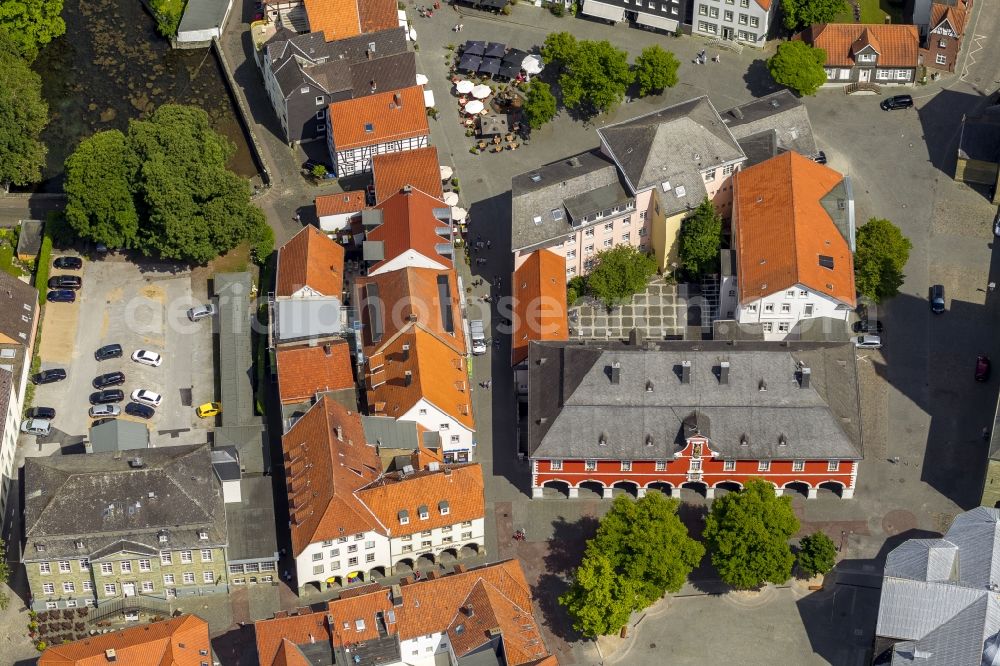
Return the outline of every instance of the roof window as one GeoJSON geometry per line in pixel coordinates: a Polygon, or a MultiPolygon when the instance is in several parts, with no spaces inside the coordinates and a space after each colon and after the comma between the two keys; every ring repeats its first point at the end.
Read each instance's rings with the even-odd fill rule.
{"type": "Polygon", "coordinates": [[[365,123],[365,124],[364,128],[365,132],[370,133],[374,131],[374,128],[372,123],[365,123]]]}
{"type": "Polygon", "coordinates": [[[826,255],[819,255],[818,262],[821,267],[829,269],[834,269],[834,258],[830,256],[826,255]]]}

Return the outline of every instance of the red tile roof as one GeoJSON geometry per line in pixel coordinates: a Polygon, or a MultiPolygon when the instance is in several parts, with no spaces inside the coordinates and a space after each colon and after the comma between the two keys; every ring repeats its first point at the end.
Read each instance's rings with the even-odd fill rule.
{"type": "Polygon", "coordinates": [[[297,556],[311,543],[381,528],[374,516],[356,496],[354,492],[379,477],[381,466],[375,447],[367,444],[359,415],[349,411],[329,397],[323,397],[300,418],[282,438],[289,504],[293,556],[297,556]]]}
{"type": "Polygon", "coordinates": [[[42,654],[38,661],[38,666],[108,666],[106,651],[112,648],[116,654],[116,664],[123,666],[199,666],[204,662],[211,662],[211,647],[207,622],[196,616],[187,614],[167,620],[129,628],[51,647],[42,654]]]}
{"type": "Polygon", "coordinates": [[[766,11],[769,11],[773,0],[756,0],[756,2],[760,7],[766,11]]]}
{"type": "Polygon", "coordinates": [[[310,346],[278,347],[275,354],[280,399],[283,404],[293,404],[310,400],[319,392],[354,388],[354,382],[349,345],[346,340],[340,339],[325,345],[310,346]]]}
{"type": "Polygon", "coordinates": [[[305,645],[315,642],[331,642],[331,632],[326,620],[326,613],[317,612],[300,615],[284,615],[268,620],[263,620],[255,622],[255,633],[258,661],[261,666],[299,666],[312,665],[308,660],[301,662],[302,654],[295,645],[305,645]]]}
{"type": "Polygon", "coordinates": [[[514,273],[512,280],[514,301],[513,306],[512,365],[516,365],[527,358],[529,342],[533,340],[568,340],[567,295],[565,276],[565,259],[552,251],[543,249],[532,253],[514,273]]]}
{"type": "Polygon", "coordinates": [[[356,213],[365,208],[366,199],[364,190],[356,190],[338,194],[322,195],[315,198],[314,203],[317,217],[321,218],[327,216],[356,213]]]}
{"type": "Polygon", "coordinates": [[[960,36],[963,35],[967,17],[967,11],[965,6],[950,6],[942,4],[934,3],[931,7],[930,29],[933,29],[947,19],[956,33],[960,36]]]}
{"type": "Polygon", "coordinates": [[[397,11],[397,3],[393,0],[357,0],[362,34],[399,27],[399,22],[397,11]]]}
{"type": "Polygon", "coordinates": [[[343,289],[344,249],[314,226],[307,226],[279,249],[276,273],[276,297],[289,297],[304,287],[308,287],[318,295],[341,298],[343,289]]]}
{"type": "Polygon", "coordinates": [[[304,0],[304,6],[308,18],[310,31],[314,33],[323,32],[325,40],[329,42],[338,40],[357,35],[362,32],[359,14],[359,0],[304,0]]]}
{"type": "MultiPolygon", "coordinates": [[[[843,179],[843,175],[792,150],[734,174],[733,238],[737,253],[737,268],[740,302],[745,304],[799,284],[853,307],[856,298],[852,252],[848,243],[821,202],[843,179]],[[819,256],[831,257],[834,268],[829,269],[819,265],[819,256]]],[[[836,200],[826,204],[836,206],[836,200]]]]}
{"type": "Polygon", "coordinates": [[[425,193],[415,190],[408,193],[404,192],[397,193],[376,206],[383,213],[383,223],[366,234],[367,241],[382,241],[384,249],[384,259],[369,266],[369,273],[375,272],[392,260],[408,252],[419,254],[431,260],[443,268],[451,268],[453,264],[451,257],[439,254],[436,246],[450,243],[451,239],[437,234],[437,230],[447,226],[434,217],[433,210],[437,208],[447,208],[443,202],[425,193]]]}
{"type": "Polygon", "coordinates": [[[423,86],[415,86],[337,102],[328,105],[333,147],[338,151],[429,135],[429,127],[424,103],[423,86]]]}
{"type": "Polygon", "coordinates": [[[443,198],[442,182],[440,176],[440,165],[436,148],[426,147],[417,149],[377,155],[372,158],[372,167],[374,179],[376,202],[381,202],[400,191],[404,186],[408,185],[438,199],[443,198]]]}
{"type": "Polygon", "coordinates": [[[878,53],[877,65],[881,67],[916,67],[918,63],[919,43],[919,34],[916,26],[900,24],[842,24],[826,23],[812,26],[797,36],[815,47],[825,50],[827,55],[825,64],[829,66],[852,67],[857,64],[854,58],[855,53],[866,45],[871,45],[878,53]]]}
{"type": "Polygon", "coordinates": [[[386,474],[376,482],[359,491],[359,496],[384,525],[396,536],[411,534],[484,517],[483,477],[480,465],[476,464],[446,466],[436,471],[422,470],[404,476],[397,472],[386,474]],[[399,522],[400,511],[406,511],[409,521],[405,526],[399,522]],[[419,508],[425,508],[427,519],[421,519],[419,515],[419,508]],[[441,514],[443,502],[447,513],[441,514]]]}

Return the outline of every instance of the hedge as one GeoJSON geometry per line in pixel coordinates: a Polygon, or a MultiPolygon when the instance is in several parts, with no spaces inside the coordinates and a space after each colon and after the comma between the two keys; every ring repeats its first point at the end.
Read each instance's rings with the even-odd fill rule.
{"type": "Polygon", "coordinates": [[[47,228],[44,232],[40,251],[36,262],[35,281],[35,286],[38,291],[39,304],[45,304],[47,295],[47,285],[51,262],[51,257],[53,242],[51,235],[47,228]]]}

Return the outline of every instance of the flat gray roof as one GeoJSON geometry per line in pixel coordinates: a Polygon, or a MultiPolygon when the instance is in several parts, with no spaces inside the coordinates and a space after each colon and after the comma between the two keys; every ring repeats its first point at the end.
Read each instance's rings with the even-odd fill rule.
{"type": "Polygon", "coordinates": [[[178,33],[198,31],[221,27],[230,9],[232,0],[188,0],[178,28],[178,33]]]}
{"type": "Polygon", "coordinates": [[[270,476],[244,477],[241,481],[241,504],[226,504],[229,546],[227,557],[228,562],[237,562],[247,560],[278,559],[278,549],[275,528],[275,516],[273,502],[273,492],[270,476]]]}
{"type": "Polygon", "coordinates": [[[144,423],[116,419],[89,429],[89,438],[91,446],[91,452],[96,453],[142,449],[148,448],[150,436],[149,431],[144,423]]]}
{"type": "Polygon", "coordinates": [[[341,317],[342,309],[340,300],[332,297],[284,299],[275,302],[275,330],[276,338],[281,341],[290,341],[339,334],[341,330],[341,317]]]}

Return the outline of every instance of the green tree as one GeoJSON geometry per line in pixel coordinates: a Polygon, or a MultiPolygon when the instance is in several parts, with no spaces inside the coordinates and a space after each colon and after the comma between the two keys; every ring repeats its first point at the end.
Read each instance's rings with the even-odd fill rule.
{"type": "Polygon", "coordinates": [[[248,239],[262,237],[263,213],[251,205],[249,183],[225,168],[234,148],[230,142],[210,128],[207,113],[194,107],[166,105],[157,110],[149,120],[131,120],[126,136],[116,131],[101,132],[88,139],[68,158],[66,167],[67,219],[79,236],[115,247],[136,248],[148,255],[202,264],[248,239]]]}
{"type": "Polygon", "coordinates": [[[325,165],[321,164],[317,164],[313,166],[311,171],[311,175],[318,180],[322,180],[326,178],[327,174],[327,170],[325,165]]]}
{"type": "Polygon", "coordinates": [[[34,60],[40,48],[66,32],[66,25],[61,16],[63,8],[63,0],[9,0],[0,3],[0,32],[8,34],[16,53],[30,61],[34,60]]]}
{"type": "Polygon", "coordinates": [[[586,556],[576,571],[571,586],[559,599],[559,603],[566,608],[575,629],[585,636],[592,638],[617,632],[627,623],[635,604],[635,593],[632,583],[627,578],[617,575],[610,558],[598,551],[586,556]]]}
{"type": "Polygon", "coordinates": [[[740,492],[728,494],[714,501],[706,521],[703,538],[712,556],[712,562],[724,582],[738,589],[754,589],[766,582],[780,584],[789,580],[795,559],[787,542],[799,528],[799,522],[792,510],[790,496],[777,497],[771,484],[760,479],[749,479],[740,492]]]}
{"type": "Polygon", "coordinates": [[[912,244],[893,223],[885,219],[873,218],[858,229],[856,237],[856,249],[854,257],[855,278],[857,291],[877,302],[881,302],[896,295],[905,278],[903,270],[908,260],[912,244]]]}
{"type": "Polygon", "coordinates": [[[836,562],[836,548],[832,540],[824,532],[818,531],[801,539],[799,544],[800,548],[797,558],[799,567],[808,575],[825,574],[831,570],[836,562]]]}
{"type": "Polygon", "coordinates": [[[595,257],[595,266],[587,278],[586,284],[588,293],[601,300],[609,306],[624,300],[645,289],[649,280],[656,271],[656,265],[654,260],[631,245],[621,245],[599,252],[595,257]]]}
{"type": "Polygon", "coordinates": [[[837,15],[847,11],[848,7],[846,0],[782,0],[782,9],[785,27],[790,30],[795,30],[808,27],[815,24],[833,22],[837,15]]]}
{"type": "Polygon", "coordinates": [[[568,108],[575,109],[587,114],[611,111],[621,102],[629,85],[633,82],[635,76],[627,61],[627,53],[623,50],[615,48],[609,41],[580,41],[575,52],[566,64],[565,70],[558,79],[562,90],[563,102],[568,108]]]}
{"type": "Polygon", "coordinates": [[[573,306],[586,289],[586,282],[584,277],[578,275],[569,280],[567,284],[567,303],[569,307],[573,306]]]}
{"type": "Polygon", "coordinates": [[[827,79],[824,63],[826,62],[826,52],[822,49],[815,48],[800,39],[779,44],[776,54],[767,61],[768,68],[775,82],[788,87],[800,95],[813,95],[816,91],[827,79]]]}
{"type": "Polygon", "coordinates": [[[706,197],[691,216],[683,221],[678,240],[678,252],[680,260],[685,269],[697,277],[714,271],[718,265],[722,236],[722,219],[711,202],[706,197]]]}
{"type": "MultiPolygon", "coordinates": [[[[16,52],[17,45],[6,33],[0,32],[0,183],[7,182],[17,185],[24,185],[41,180],[41,168],[45,165],[46,147],[38,138],[48,121],[48,107],[41,94],[41,79],[16,52]]],[[[0,16],[5,11],[0,4],[0,16]]]]}
{"type": "Polygon", "coordinates": [[[529,126],[533,129],[538,129],[555,117],[556,113],[556,100],[548,84],[537,79],[529,84],[525,103],[523,109],[528,121],[529,126]]]}
{"type": "Polygon", "coordinates": [[[558,69],[560,69],[572,60],[578,48],[578,43],[576,38],[571,32],[558,32],[547,35],[541,50],[542,60],[548,65],[553,65],[558,69]]]}
{"type": "Polygon", "coordinates": [[[680,64],[672,52],[667,51],[658,45],[653,45],[645,48],[637,58],[635,64],[635,70],[636,80],[639,85],[639,96],[645,96],[653,92],[662,92],[665,88],[675,86],[678,81],[677,71],[680,64]]]}

